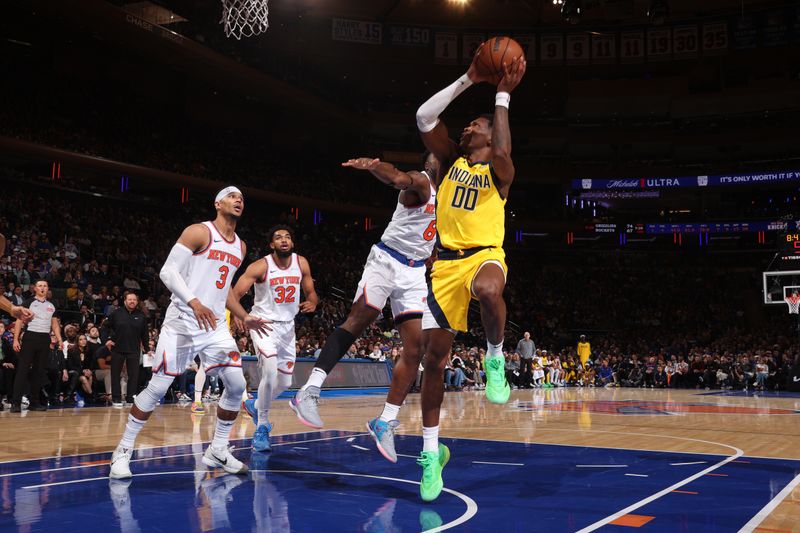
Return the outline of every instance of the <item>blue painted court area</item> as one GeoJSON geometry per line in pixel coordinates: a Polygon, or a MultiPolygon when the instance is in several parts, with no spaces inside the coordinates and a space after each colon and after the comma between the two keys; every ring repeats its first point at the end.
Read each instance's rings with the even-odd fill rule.
{"type": "MultiPolygon", "coordinates": [[[[398,436],[399,463],[391,465],[376,452],[370,438],[363,433],[325,431],[275,437],[272,455],[251,454],[248,441],[234,441],[237,456],[248,462],[252,472],[245,478],[207,471],[200,461],[204,444],[176,446],[137,451],[131,465],[135,478],[123,482],[107,480],[109,453],[0,464],[0,531],[118,531],[127,532],[226,531],[246,532],[323,531],[412,532],[454,525],[454,531],[487,532],[575,531],[591,525],[627,507],[729,459],[724,456],[669,453],[457,439],[442,439],[452,449],[452,458],[444,472],[446,491],[432,504],[422,504],[418,494],[419,467],[414,462],[422,443],[420,437],[398,436]]],[[[607,525],[602,530],[670,532],[681,531],[724,532],[737,531],[799,473],[800,461],[741,458],[730,462],[631,512],[645,522],[641,527],[607,525]]]]}
{"type": "MultiPolygon", "coordinates": [[[[356,396],[387,396],[389,389],[388,387],[377,387],[375,388],[347,388],[325,389],[321,389],[321,398],[332,398],[356,396]]],[[[295,390],[286,390],[277,399],[290,399],[294,397],[297,391],[295,390]]],[[[251,394],[255,399],[258,396],[256,390],[251,394]]]]}

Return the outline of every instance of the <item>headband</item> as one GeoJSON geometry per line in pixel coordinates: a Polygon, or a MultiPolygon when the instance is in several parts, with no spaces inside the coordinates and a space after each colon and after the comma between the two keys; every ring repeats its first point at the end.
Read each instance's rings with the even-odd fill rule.
{"type": "Polygon", "coordinates": [[[227,196],[232,193],[237,193],[242,194],[240,190],[235,186],[229,186],[224,188],[218,192],[215,198],[215,203],[220,201],[227,196]]]}

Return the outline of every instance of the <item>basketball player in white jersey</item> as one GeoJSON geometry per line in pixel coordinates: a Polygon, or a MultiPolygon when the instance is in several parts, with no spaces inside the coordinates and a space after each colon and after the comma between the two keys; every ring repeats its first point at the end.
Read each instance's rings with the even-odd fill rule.
{"type": "Polygon", "coordinates": [[[390,462],[396,462],[397,458],[394,446],[394,436],[399,410],[414,379],[422,356],[421,319],[428,292],[425,276],[426,262],[430,257],[435,243],[436,231],[435,213],[436,189],[431,177],[436,175],[438,161],[427,152],[423,159],[425,171],[403,173],[392,165],[376,159],[362,158],[348,160],[343,166],[369,171],[382,182],[401,190],[393,217],[382,236],[381,241],[372,247],[348,317],[345,322],[328,337],[316,364],[307,382],[290,402],[290,406],[304,425],[319,429],[324,425],[317,411],[320,389],[329,373],[351,345],[378,316],[389,298],[394,319],[403,343],[403,354],[394,368],[392,381],[383,412],[379,417],[368,422],[367,427],[377,444],[379,450],[390,462]]]}
{"type": "MultiPolygon", "coordinates": [[[[249,468],[231,454],[228,448],[229,435],[239,410],[242,394],[246,385],[242,370],[242,361],[225,319],[225,305],[233,276],[246,255],[246,246],[234,231],[244,208],[243,196],[238,188],[231,186],[220,191],[215,198],[216,217],[214,221],[191,225],[185,229],[171,251],[160,272],[160,278],[172,294],[156,348],[152,377],[146,389],[136,396],[122,439],[112,455],[110,477],[118,480],[132,477],[129,465],[136,437],[176,377],[181,374],[196,355],[200,356],[201,364],[207,373],[218,376],[226,387],[218,403],[215,435],[203,458],[203,463],[210,467],[221,467],[228,473],[245,474],[249,468]]],[[[266,321],[243,312],[237,316],[248,329],[265,332],[268,328],[266,321]]]]}
{"type": "Polygon", "coordinates": [[[251,314],[270,321],[271,330],[268,335],[251,334],[259,363],[260,377],[257,400],[245,400],[243,406],[255,421],[256,429],[252,441],[253,450],[259,452],[271,452],[269,436],[272,426],[267,419],[271,402],[290,387],[296,356],[295,326],[294,320],[298,312],[313,313],[319,303],[307,259],[293,252],[293,235],[290,226],[279,225],[269,229],[269,243],[272,253],[251,264],[230,291],[227,304],[235,315],[246,314],[240,303],[240,298],[255,285],[255,298],[251,314]],[[301,288],[306,300],[301,303],[301,288]]]}

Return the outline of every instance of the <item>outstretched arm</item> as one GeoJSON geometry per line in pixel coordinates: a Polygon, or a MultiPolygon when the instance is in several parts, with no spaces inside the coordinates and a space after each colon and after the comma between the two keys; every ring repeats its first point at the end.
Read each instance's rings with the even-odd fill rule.
{"type": "Polygon", "coordinates": [[[497,186],[502,197],[507,198],[509,190],[515,174],[515,170],[511,156],[511,139],[508,110],[510,99],[510,93],[519,83],[524,75],[526,68],[526,62],[524,58],[516,58],[509,64],[504,64],[504,75],[498,85],[495,103],[494,123],[492,130],[492,165],[497,186]]]}
{"type": "Polygon", "coordinates": [[[314,281],[311,274],[310,265],[304,256],[298,256],[299,264],[302,274],[301,287],[306,299],[300,305],[300,311],[304,313],[314,313],[319,302],[318,296],[315,290],[314,281]]]}
{"type": "Polygon", "coordinates": [[[487,80],[487,79],[479,75],[475,63],[482,52],[482,47],[477,51],[467,72],[450,85],[437,93],[420,106],[416,114],[417,125],[426,148],[432,152],[443,165],[452,161],[457,153],[457,146],[449,137],[446,126],[440,121],[439,116],[446,108],[452,102],[464,91],[472,85],[487,80]]]}
{"type": "Polygon", "coordinates": [[[22,321],[26,323],[30,321],[35,315],[28,309],[24,307],[15,305],[4,296],[0,295],[0,309],[14,318],[22,321]]]}
{"type": "Polygon", "coordinates": [[[407,173],[401,171],[391,164],[376,159],[363,158],[351,159],[341,164],[345,167],[349,167],[361,170],[368,170],[380,181],[403,191],[400,199],[404,206],[418,205],[427,203],[430,197],[430,181],[421,172],[411,171],[407,173]]]}

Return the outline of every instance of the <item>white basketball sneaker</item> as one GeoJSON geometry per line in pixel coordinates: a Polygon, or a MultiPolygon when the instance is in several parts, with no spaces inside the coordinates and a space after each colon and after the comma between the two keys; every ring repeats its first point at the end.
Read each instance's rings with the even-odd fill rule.
{"type": "Polygon", "coordinates": [[[110,465],[111,467],[109,477],[113,479],[124,479],[131,478],[132,474],[129,465],[130,460],[133,452],[133,448],[125,448],[119,445],[113,453],[110,465]]]}
{"type": "Polygon", "coordinates": [[[227,473],[242,475],[247,474],[249,469],[246,465],[234,457],[228,447],[217,449],[210,445],[206,450],[202,460],[205,465],[209,467],[222,467],[227,473]]]}

